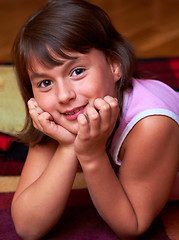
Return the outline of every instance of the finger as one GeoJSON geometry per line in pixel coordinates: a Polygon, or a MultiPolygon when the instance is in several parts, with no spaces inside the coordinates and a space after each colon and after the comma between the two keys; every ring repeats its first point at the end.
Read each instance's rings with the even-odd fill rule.
{"type": "Polygon", "coordinates": [[[28,102],[29,113],[30,112],[35,112],[37,114],[41,114],[43,111],[38,105],[35,99],[33,98],[31,98],[28,102]]]}
{"type": "Polygon", "coordinates": [[[36,100],[33,98],[32,98],[26,103],[28,104],[28,108],[31,108],[29,109],[34,108],[35,108],[37,103],[36,104],[36,100]]]}
{"type": "Polygon", "coordinates": [[[28,102],[28,106],[29,110],[36,110],[39,114],[43,112],[43,111],[39,106],[34,98],[31,98],[28,102]]]}
{"type": "Polygon", "coordinates": [[[38,121],[40,126],[43,130],[44,133],[48,133],[52,131],[52,128],[55,132],[57,126],[55,122],[54,122],[52,117],[48,112],[44,112],[38,116],[38,121]]]}
{"type": "Polygon", "coordinates": [[[90,132],[89,123],[87,118],[88,117],[84,115],[86,114],[79,114],[77,119],[78,121],[78,136],[82,139],[84,140],[88,138],[89,136],[89,130],[90,132]]]}
{"type": "Polygon", "coordinates": [[[31,122],[33,122],[33,125],[37,130],[38,128],[37,124],[33,121],[31,122]]]}
{"type": "Polygon", "coordinates": [[[119,106],[118,101],[117,99],[110,96],[105,96],[104,99],[110,106],[111,110],[111,123],[117,122],[116,121],[119,114],[119,106]]]}
{"type": "Polygon", "coordinates": [[[42,127],[38,121],[34,121],[32,120],[34,128],[35,128],[40,131],[43,132],[43,128],[42,127]]]}
{"type": "Polygon", "coordinates": [[[45,127],[47,122],[53,122],[54,124],[52,116],[47,112],[45,112],[41,113],[38,117],[38,119],[39,123],[43,126],[41,127],[45,127]]]}
{"type": "Polygon", "coordinates": [[[31,98],[28,102],[29,113],[31,117],[33,122],[33,126],[40,131],[43,132],[43,128],[40,122],[39,121],[39,116],[43,113],[45,112],[38,106],[38,105],[35,99],[33,98],[31,98]]]}
{"type": "Polygon", "coordinates": [[[33,122],[33,126],[37,129],[41,131],[42,131],[42,129],[39,123],[38,119],[39,115],[43,113],[43,111],[38,105],[34,98],[31,98],[28,102],[29,113],[31,117],[33,122]]]}
{"type": "Polygon", "coordinates": [[[28,102],[29,113],[32,119],[33,125],[33,126],[40,131],[42,131],[42,128],[39,123],[37,117],[38,116],[36,108],[37,108],[37,104],[34,98],[31,98],[28,102]]]}
{"type": "Polygon", "coordinates": [[[105,131],[108,129],[111,121],[110,122],[111,114],[111,108],[109,104],[103,99],[98,98],[98,99],[95,100],[94,104],[95,108],[99,111],[100,119],[101,119],[101,123],[100,125],[102,130],[105,131]]]}
{"type": "Polygon", "coordinates": [[[99,134],[100,127],[100,123],[101,121],[100,116],[97,110],[93,107],[88,107],[86,110],[86,114],[88,119],[90,130],[90,135],[93,137],[99,134]]]}

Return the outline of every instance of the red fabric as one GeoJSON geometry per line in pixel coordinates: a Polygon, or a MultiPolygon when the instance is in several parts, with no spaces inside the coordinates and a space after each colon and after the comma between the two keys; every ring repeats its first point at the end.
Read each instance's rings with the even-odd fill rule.
{"type": "Polygon", "coordinates": [[[179,87],[179,58],[172,58],[174,59],[170,59],[169,63],[170,67],[172,70],[176,78],[175,86],[173,87],[179,87]]]}
{"type": "Polygon", "coordinates": [[[179,57],[175,57],[177,58],[173,58],[145,59],[139,59],[138,62],[138,68],[140,76],[146,78],[150,78],[159,80],[165,83],[171,87],[176,90],[179,90],[179,57]]]}
{"type": "Polygon", "coordinates": [[[20,162],[19,160],[19,162],[12,159],[7,161],[2,161],[4,160],[0,158],[0,175],[5,176],[16,176],[20,175],[24,164],[24,162],[20,162]]]}
{"type": "Polygon", "coordinates": [[[10,209],[12,200],[14,193],[1,193],[0,191],[0,210],[5,209],[10,209]]]}
{"type": "Polygon", "coordinates": [[[10,146],[13,141],[13,138],[10,136],[2,134],[0,134],[0,149],[3,149],[1,150],[6,151],[10,146]]]}

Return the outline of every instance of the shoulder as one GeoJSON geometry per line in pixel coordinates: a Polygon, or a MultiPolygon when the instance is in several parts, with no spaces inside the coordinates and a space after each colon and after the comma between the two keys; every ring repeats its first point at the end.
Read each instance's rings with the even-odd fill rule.
{"type": "Polygon", "coordinates": [[[152,108],[161,107],[165,107],[172,110],[174,108],[177,112],[178,110],[178,105],[177,103],[179,99],[179,93],[175,91],[170,87],[161,81],[157,80],[143,79],[133,79],[133,89],[130,91],[128,93],[131,99],[130,98],[130,103],[135,102],[134,108],[135,104],[143,106],[145,103],[146,107],[148,107],[152,108]]]}
{"type": "Polygon", "coordinates": [[[143,134],[148,136],[155,137],[159,138],[161,135],[162,137],[172,133],[172,132],[175,133],[175,131],[173,131],[178,129],[178,125],[174,120],[167,116],[161,115],[150,115],[152,116],[147,116],[140,120],[134,127],[131,136],[134,134],[143,134]],[[156,133],[160,133],[159,135],[156,133]]]}
{"type": "Polygon", "coordinates": [[[162,116],[167,116],[173,119],[177,122],[179,121],[179,116],[178,118],[179,110],[178,104],[179,95],[172,89],[163,83],[159,81],[153,80],[140,80],[134,79],[134,89],[128,92],[125,92],[124,96],[123,113],[121,119],[122,124],[118,127],[122,129],[121,131],[125,130],[125,132],[130,130],[134,127],[136,123],[143,119],[146,124],[148,122],[153,123],[151,122],[157,123],[157,116],[161,115],[162,116]],[[156,118],[151,120],[146,119],[151,116],[156,116],[156,118]],[[163,86],[164,91],[163,92],[161,86],[163,86]],[[142,89],[141,94],[139,89],[142,89]],[[166,92],[166,94],[163,93],[166,92]]]}
{"type": "Polygon", "coordinates": [[[174,120],[167,116],[161,115],[154,115],[150,116],[147,116],[139,121],[133,128],[133,129],[131,132],[130,137],[132,138],[136,136],[140,137],[141,135],[143,138],[143,142],[147,137],[150,141],[152,139],[163,140],[173,135],[177,136],[178,130],[179,130],[178,125],[175,120],[174,120]]]}

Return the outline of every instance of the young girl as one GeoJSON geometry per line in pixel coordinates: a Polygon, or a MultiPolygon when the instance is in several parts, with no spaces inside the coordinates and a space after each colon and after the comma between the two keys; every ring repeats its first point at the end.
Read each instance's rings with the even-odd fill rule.
{"type": "Polygon", "coordinates": [[[82,0],[56,0],[49,3],[30,18],[17,37],[13,49],[15,66],[17,71],[20,89],[26,106],[27,114],[26,123],[20,136],[23,141],[29,144],[29,152],[12,204],[12,215],[17,233],[24,239],[38,239],[45,235],[57,222],[63,213],[75,176],[78,164],[81,165],[91,198],[98,212],[104,220],[119,237],[126,239],[135,238],[145,232],[170,198],[179,199],[179,192],[176,186],[179,161],[179,150],[178,146],[179,138],[179,116],[178,94],[164,84],[158,81],[137,79],[135,59],[132,49],[126,40],[115,30],[106,14],[100,8],[82,0]],[[113,170],[111,159],[115,164],[120,166],[118,173],[113,170]]]}

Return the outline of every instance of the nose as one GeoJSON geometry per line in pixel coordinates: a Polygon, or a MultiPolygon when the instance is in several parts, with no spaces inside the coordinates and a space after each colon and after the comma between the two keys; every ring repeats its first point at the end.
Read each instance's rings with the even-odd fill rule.
{"type": "Polygon", "coordinates": [[[70,101],[76,97],[76,95],[75,91],[73,87],[70,83],[70,82],[63,80],[58,83],[57,94],[58,102],[62,104],[66,104],[70,101]]]}

